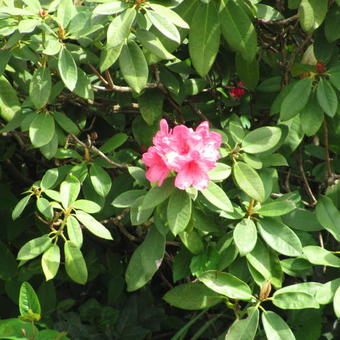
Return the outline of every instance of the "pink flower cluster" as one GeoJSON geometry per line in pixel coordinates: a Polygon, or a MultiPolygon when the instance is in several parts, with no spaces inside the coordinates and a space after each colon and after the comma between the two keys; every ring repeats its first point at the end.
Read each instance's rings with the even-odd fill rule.
{"type": "Polygon", "coordinates": [[[222,137],[219,133],[209,131],[209,125],[207,121],[203,122],[194,130],[183,125],[176,126],[170,131],[166,120],[162,119],[160,122],[160,129],[153,139],[154,146],[149,147],[146,153],[143,154],[142,160],[147,167],[146,178],[151,182],[158,182],[159,187],[172,170],[177,173],[175,180],[175,186],[181,189],[185,189],[192,186],[199,190],[204,190],[208,185],[209,179],[207,172],[216,166],[216,162],[220,157],[218,150],[221,144],[222,137]]]}

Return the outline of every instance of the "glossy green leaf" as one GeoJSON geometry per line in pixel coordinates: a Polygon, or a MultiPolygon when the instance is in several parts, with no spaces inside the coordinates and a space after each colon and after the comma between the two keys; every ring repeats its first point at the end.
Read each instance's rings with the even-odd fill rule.
{"type": "Polygon", "coordinates": [[[24,197],[17,203],[12,212],[12,219],[15,220],[20,217],[20,216],[28,204],[29,201],[31,196],[29,195],[28,195],[24,197]]]}
{"type": "Polygon", "coordinates": [[[75,209],[79,209],[91,214],[99,212],[101,210],[101,206],[99,205],[95,202],[89,200],[81,199],[76,201],[75,201],[73,205],[75,209]]]}
{"type": "Polygon", "coordinates": [[[296,82],[291,88],[288,93],[284,98],[281,105],[280,112],[280,119],[283,121],[289,120],[295,116],[301,111],[302,111],[308,102],[312,87],[313,79],[309,77],[307,77],[296,82]]]}
{"type": "Polygon", "coordinates": [[[301,26],[303,30],[310,33],[312,31],[316,29],[321,25],[325,18],[328,9],[327,2],[315,0],[301,0],[298,12],[299,14],[299,19],[301,26]]]}
{"type": "Polygon", "coordinates": [[[200,234],[195,230],[189,230],[191,231],[186,231],[179,233],[179,234],[181,241],[184,245],[191,253],[196,254],[196,255],[201,253],[204,249],[204,245],[200,234]]]}
{"type": "Polygon", "coordinates": [[[298,208],[283,216],[282,217],[284,223],[293,228],[297,230],[306,231],[319,231],[323,229],[322,225],[318,222],[315,213],[311,211],[304,209],[298,208]]]}
{"type": "Polygon", "coordinates": [[[337,318],[340,318],[340,288],[339,286],[335,293],[333,301],[333,306],[335,314],[337,318]]]}
{"type": "Polygon", "coordinates": [[[197,8],[192,19],[189,37],[189,51],[193,65],[198,73],[203,77],[208,73],[214,62],[218,51],[220,38],[220,28],[219,21],[215,19],[219,16],[214,2],[209,3],[200,3],[197,8]]]}
{"type": "Polygon", "coordinates": [[[192,202],[190,196],[184,190],[180,190],[176,189],[174,193],[170,197],[167,208],[167,218],[171,232],[176,236],[178,233],[183,232],[186,228],[190,220],[191,216],[192,202]]]}
{"type": "Polygon", "coordinates": [[[173,193],[175,189],[173,181],[171,179],[164,181],[164,182],[161,187],[157,186],[153,187],[146,193],[143,203],[143,207],[144,209],[151,208],[155,207],[163,202],[173,193]]]}
{"type": "Polygon", "coordinates": [[[227,297],[232,299],[249,300],[252,298],[251,290],[249,286],[244,282],[238,278],[228,273],[215,271],[208,271],[200,275],[198,279],[202,282],[209,288],[214,291],[227,297]]]}
{"type": "Polygon", "coordinates": [[[79,128],[67,115],[56,111],[55,113],[54,111],[54,117],[59,126],[68,133],[77,134],[80,132],[79,128]]]}
{"type": "Polygon", "coordinates": [[[317,99],[320,106],[328,116],[333,117],[335,114],[337,110],[338,104],[338,98],[334,89],[329,81],[327,80],[320,79],[318,84],[317,87],[316,93],[317,95],[317,99]]]}
{"type": "Polygon", "coordinates": [[[99,64],[100,71],[102,72],[110,68],[118,59],[121,53],[122,47],[123,47],[123,43],[115,47],[111,48],[107,46],[104,47],[101,52],[99,64]]]}
{"type": "Polygon", "coordinates": [[[295,337],[292,331],[289,327],[287,323],[277,314],[275,312],[269,311],[265,311],[267,312],[262,313],[262,323],[268,340],[295,340],[295,337]]]}
{"type": "Polygon", "coordinates": [[[302,110],[300,113],[301,121],[303,121],[302,128],[304,132],[307,136],[314,136],[319,130],[322,124],[324,118],[324,114],[322,109],[318,103],[315,92],[314,90],[311,94],[309,99],[306,105],[302,110]]]}
{"type": "Polygon", "coordinates": [[[79,223],[77,219],[73,216],[68,216],[67,219],[67,232],[69,239],[73,244],[79,248],[81,248],[83,241],[83,233],[79,223]]]}
{"type": "Polygon", "coordinates": [[[45,251],[42,257],[41,262],[42,267],[46,280],[47,281],[53,279],[57,273],[59,268],[60,262],[60,249],[58,245],[57,244],[53,244],[52,246],[45,251]]]}
{"type": "Polygon", "coordinates": [[[50,247],[52,243],[51,244],[51,240],[48,235],[49,234],[47,234],[40,237],[36,238],[33,239],[24,244],[20,249],[17,258],[19,260],[29,260],[34,258],[38,256],[50,247]]]}
{"type": "Polygon", "coordinates": [[[154,4],[155,3],[150,3],[150,7],[156,12],[164,17],[165,17],[172,23],[177,26],[182,28],[189,29],[189,25],[183,20],[181,16],[174,11],[169,8],[162,5],[154,4]]]}
{"type": "Polygon", "coordinates": [[[221,302],[225,299],[219,294],[206,287],[204,284],[195,282],[197,283],[187,283],[179,285],[173,288],[164,295],[163,299],[168,303],[173,306],[181,309],[190,310],[198,310],[208,308],[213,306],[221,302]]]}
{"type": "Polygon", "coordinates": [[[136,36],[143,46],[144,47],[152,53],[162,59],[175,59],[175,56],[173,55],[168,51],[167,50],[158,37],[151,32],[146,30],[145,30],[140,29],[136,31],[136,36]]]}
{"type": "Polygon", "coordinates": [[[157,121],[161,120],[163,109],[163,105],[164,97],[162,93],[158,90],[154,89],[150,89],[145,91],[138,99],[139,107],[141,114],[143,118],[147,124],[152,125],[157,121]]]}
{"type": "Polygon", "coordinates": [[[267,217],[262,220],[258,221],[257,224],[259,231],[262,237],[269,246],[278,252],[284,255],[289,256],[298,256],[302,254],[302,245],[300,240],[296,234],[287,226],[282,223],[278,220],[270,217],[267,217]]]}
{"type": "Polygon", "coordinates": [[[303,248],[303,252],[309,262],[316,265],[320,265],[334,267],[339,268],[340,266],[340,258],[333,254],[329,251],[325,249],[318,246],[307,246],[303,248]]]}
{"type": "Polygon", "coordinates": [[[333,235],[336,240],[340,242],[340,211],[336,207],[333,202],[329,197],[325,196],[320,196],[317,203],[315,211],[316,212],[316,216],[320,224],[329,232],[333,235]]]}
{"type": "Polygon", "coordinates": [[[259,319],[259,312],[257,308],[248,308],[248,314],[247,318],[243,319],[236,320],[230,327],[225,337],[225,340],[253,340],[255,337],[257,331],[259,319]]]}
{"type": "Polygon", "coordinates": [[[96,192],[102,197],[106,197],[110,191],[112,185],[112,181],[111,178],[107,172],[101,167],[94,164],[90,167],[89,173],[91,182],[96,192]]]}
{"type": "Polygon", "coordinates": [[[334,8],[333,6],[332,10],[327,13],[327,16],[325,20],[325,27],[324,25],[325,31],[325,35],[328,41],[328,42],[332,43],[333,42],[340,38],[340,33],[338,29],[338,23],[340,19],[340,8],[338,7],[334,8]]]}
{"type": "Polygon", "coordinates": [[[112,240],[112,238],[111,234],[107,228],[105,227],[93,217],[85,212],[80,210],[79,210],[77,211],[76,212],[76,217],[90,232],[99,237],[104,239],[111,240],[112,240]]]}
{"type": "Polygon", "coordinates": [[[29,88],[29,92],[30,98],[35,107],[39,109],[46,105],[48,102],[51,90],[52,84],[50,73],[49,69],[44,66],[40,66],[42,67],[37,68],[33,75],[29,88]]]}
{"type": "Polygon", "coordinates": [[[244,138],[242,142],[242,148],[245,152],[253,154],[264,152],[273,148],[278,144],[280,140],[282,135],[282,130],[278,127],[274,127],[266,126],[254,130],[248,133],[244,138]]]}
{"type": "Polygon", "coordinates": [[[123,13],[115,17],[110,24],[107,31],[107,45],[110,49],[118,46],[122,44],[128,37],[130,32],[131,27],[135,19],[136,15],[136,10],[133,8],[129,8],[123,13]]]}
{"type": "Polygon", "coordinates": [[[326,283],[325,282],[316,293],[315,298],[318,303],[323,305],[331,303],[337,290],[340,286],[340,278],[337,278],[326,283]]]}
{"type": "Polygon", "coordinates": [[[260,177],[256,171],[244,162],[236,162],[233,167],[233,172],[234,178],[238,186],[248,195],[252,198],[256,200],[261,202],[264,200],[265,196],[264,186],[262,181],[260,177]]]}
{"type": "Polygon", "coordinates": [[[139,225],[148,221],[151,216],[153,212],[154,208],[146,208],[143,206],[144,196],[142,196],[137,198],[131,206],[130,212],[130,216],[131,224],[134,225],[139,225]]]}
{"type": "Polygon", "coordinates": [[[21,285],[19,295],[19,308],[21,316],[28,317],[29,317],[34,313],[40,315],[41,313],[41,308],[39,300],[32,286],[27,282],[23,282],[21,285]]]}
{"type": "Polygon", "coordinates": [[[221,0],[221,7],[219,15],[220,19],[223,37],[224,37],[232,49],[240,53],[245,60],[252,61],[255,57],[257,50],[257,35],[254,27],[248,15],[245,11],[241,4],[236,1],[221,0]]]}
{"type": "Polygon", "coordinates": [[[53,116],[49,113],[40,113],[35,116],[29,127],[29,133],[30,139],[34,147],[41,147],[49,143],[54,136],[55,128],[55,122],[53,116]]]}
{"type": "Polygon", "coordinates": [[[232,205],[228,197],[221,187],[211,181],[206,189],[200,191],[205,198],[212,204],[218,208],[224,211],[231,212],[234,210],[232,205]]]}
{"type": "Polygon", "coordinates": [[[256,213],[263,216],[281,216],[286,214],[296,209],[296,206],[294,202],[289,200],[275,200],[277,201],[270,202],[263,205],[262,205],[260,209],[256,210],[256,213]]]}
{"type": "Polygon", "coordinates": [[[74,4],[72,0],[61,0],[58,4],[57,13],[57,19],[58,21],[63,27],[67,27],[71,19],[76,13],[76,9],[74,4]]]}
{"type": "Polygon", "coordinates": [[[137,199],[138,198],[146,194],[144,190],[130,190],[123,193],[116,197],[112,203],[112,205],[118,208],[127,208],[133,206],[135,202],[137,199]]]}
{"type": "Polygon", "coordinates": [[[108,15],[117,14],[123,11],[128,8],[128,3],[119,1],[111,1],[113,2],[108,2],[101,4],[100,4],[94,8],[93,13],[95,15],[108,15]]]}
{"type": "Polygon", "coordinates": [[[65,261],[65,268],[67,273],[72,280],[77,283],[81,284],[85,284],[87,280],[88,276],[87,267],[83,256],[80,250],[74,243],[70,241],[66,241],[64,245],[65,261]]]}
{"type": "Polygon", "coordinates": [[[48,200],[42,197],[38,197],[36,203],[37,207],[40,213],[44,215],[47,219],[52,219],[54,214],[53,213],[53,208],[48,200]]]}
{"type": "Polygon", "coordinates": [[[250,219],[242,219],[236,226],[233,232],[233,235],[234,241],[239,251],[241,256],[242,256],[252,251],[256,244],[257,240],[257,230],[254,222],[250,219]]]}
{"type": "Polygon", "coordinates": [[[80,190],[80,183],[78,179],[74,176],[70,175],[61,183],[60,188],[60,193],[61,201],[65,209],[69,207],[75,202],[79,194],[80,190]]]}
{"type": "Polygon", "coordinates": [[[319,308],[319,304],[316,301],[312,295],[305,292],[282,292],[281,294],[280,290],[279,290],[274,293],[272,302],[276,306],[282,309],[298,309],[315,308],[319,308]]]}
{"type": "Polygon", "coordinates": [[[109,138],[100,148],[100,151],[107,153],[112,152],[127,141],[128,137],[128,135],[124,133],[118,133],[109,138]]]}
{"type": "Polygon", "coordinates": [[[332,67],[328,70],[329,74],[330,74],[329,79],[333,86],[339,91],[340,91],[340,66],[338,65],[332,67]]]}
{"type": "Polygon", "coordinates": [[[155,11],[147,10],[146,14],[148,18],[155,27],[158,30],[166,37],[171,40],[176,41],[174,42],[180,43],[180,35],[175,25],[171,23],[172,22],[168,20],[168,18],[161,14],[155,11]]]}
{"type": "Polygon", "coordinates": [[[77,66],[73,57],[70,51],[69,52],[66,48],[62,48],[59,53],[58,64],[58,68],[60,75],[60,76],[63,81],[65,85],[70,91],[74,90],[77,83],[78,74],[77,67],[77,66]]]}
{"type": "Polygon", "coordinates": [[[231,172],[231,167],[228,165],[223,163],[219,163],[217,162],[215,167],[211,170],[208,173],[209,179],[212,181],[222,181],[230,176],[231,172]]]}
{"type": "Polygon", "coordinates": [[[0,335],[3,339],[20,340],[25,340],[29,337],[33,338],[38,331],[34,324],[31,322],[24,321],[18,318],[8,318],[10,319],[6,319],[0,320],[0,335]],[[24,338],[23,337],[23,331],[24,331],[26,335],[26,339],[24,338]]]}
{"type": "Polygon", "coordinates": [[[129,292],[134,291],[144,286],[153,276],[158,269],[162,262],[165,250],[165,237],[158,231],[156,227],[152,227],[149,231],[146,237],[143,242],[137,248],[134,252],[129,262],[125,275],[127,285],[127,289],[129,292]]]}
{"type": "Polygon", "coordinates": [[[4,76],[0,76],[0,117],[6,120],[7,121],[9,121],[14,117],[15,113],[19,111],[20,107],[20,103],[18,99],[16,90],[14,89],[10,83],[4,76]]]}
{"type": "Polygon", "coordinates": [[[125,80],[128,84],[135,92],[140,93],[146,85],[149,73],[147,64],[143,53],[138,45],[134,41],[130,41],[128,44],[123,46],[119,59],[119,63],[123,76],[125,80]]]}

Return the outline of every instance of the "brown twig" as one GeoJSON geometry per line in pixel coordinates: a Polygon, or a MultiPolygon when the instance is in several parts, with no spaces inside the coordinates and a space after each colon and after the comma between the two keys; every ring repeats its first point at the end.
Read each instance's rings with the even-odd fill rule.
{"type": "Polygon", "coordinates": [[[308,195],[312,202],[310,204],[311,207],[315,206],[317,203],[317,201],[312,191],[305,173],[303,165],[302,151],[301,147],[299,150],[298,157],[298,163],[299,169],[301,173],[305,188],[308,195]]]}
{"type": "Polygon", "coordinates": [[[281,20],[270,20],[258,19],[257,21],[264,24],[284,25],[286,25],[294,21],[299,19],[299,15],[297,14],[296,14],[292,16],[281,20]]]}
{"type": "Polygon", "coordinates": [[[109,85],[108,81],[103,77],[100,73],[92,64],[88,64],[91,69],[97,76],[105,85],[109,85]]]}
{"type": "Polygon", "coordinates": [[[206,120],[207,121],[208,119],[203,113],[193,102],[191,98],[189,98],[188,97],[187,102],[192,109],[195,114],[199,116],[202,120],[206,120]]]}
{"type": "Polygon", "coordinates": [[[69,136],[71,136],[73,140],[74,140],[83,147],[83,148],[92,150],[93,151],[98,155],[104,159],[110,164],[118,168],[128,168],[128,165],[126,164],[120,164],[113,161],[109,158],[101,151],[98,149],[93,145],[87,145],[76,137],[74,134],[70,134],[69,136]]]}

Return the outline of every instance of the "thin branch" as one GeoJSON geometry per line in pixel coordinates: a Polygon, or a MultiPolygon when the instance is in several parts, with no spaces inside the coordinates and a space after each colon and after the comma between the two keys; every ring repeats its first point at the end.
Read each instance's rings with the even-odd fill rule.
{"type": "Polygon", "coordinates": [[[327,122],[326,118],[324,118],[323,126],[323,130],[324,134],[323,133],[324,141],[325,156],[327,175],[327,182],[332,181],[334,177],[333,174],[331,166],[331,162],[329,152],[329,138],[327,122]]]}
{"type": "Polygon", "coordinates": [[[88,64],[89,66],[92,70],[97,76],[105,85],[109,85],[109,83],[107,81],[100,73],[92,64],[88,64]]]}
{"type": "Polygon", "coordinates": [[[118,168],[128,168],[128,165],[126,164],[120,164],[113,161],[109,158],[101,151],[98,149],[93,145],[87,145],[76,137],[74,134],[70,134],[71,137],[79,144],[86,149],[89,149],[93,151],[98,155],[104,159],[110,164],[118,168]]]}
{"type": "Polygon", "coordinates": [[[298,156],[299,169],[301,173],[305,187],[306,190],[308,195],[312,202],[311,202],[310,206],[312,207],[316,205],[317,203],[317,201],[312,191],[305,173],[303,165],[302,153],[302,149],[300,147],[299,151],[298,156]]]}
{"type": "Polygon", "coordinates": [[[189,105],[192,109],[195,114],[199,116],[202,120],[208,120],[208,119],[203,113],[194,103],[191,98],[188,98],[187,101],[189,105]]]}
{"type": "Polygon", "coordinates": [[[257,21],[264,24],[281,25],[285,25],[290,24],[290,23],[299,19],[299,15],[297,14],[296,14],[292,16],[281,20],[270,20],[258,19],[257,21]]]}

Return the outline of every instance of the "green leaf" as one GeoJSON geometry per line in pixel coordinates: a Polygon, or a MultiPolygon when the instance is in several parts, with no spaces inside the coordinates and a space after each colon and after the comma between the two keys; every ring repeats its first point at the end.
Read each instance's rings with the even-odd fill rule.
{"type": "Polygon", "coordinates": [[[116,62],[119,57],[120,56],[123,45],[123,43],[115,47],[111,48],[107,46],[104,47],[101,52],[99,64],[100,69],[100,73],[108,69],[116,62]]]}
{"type": "Polygon", "coordinates": [[[78,127],[67,115],[56,111],[55,113],[54,111],[54,117],[59,126],[68,133],[75,134],[75,135],[79,133],[80,131],[78,127]]]}
{"type": "Polygon", "coordinates": [[[254,222],[250,219],[242,219],[236,226],[233,232],[233,235],[234,241],[239,251],[241,256],[242,256],[252,251],[256,244],[257,240],[257,230],[254,222]]]}
{"type": "Polygon", "coordinates": [[[187,232],[185,231],[179,234],[181,241],[184,245],[191,253],[196,254],[196,255],[201,253],[204,249],[204,245],[202,241],[201,236],[196,230],[192,230],[187,232]]]}
{"type": "Polygon", "coordinates": [[[165,37],[178,43],[180,43],[181,38],[179,33],[176,27],[168,19],[168,18],[154,11],[148,10],[146,13],[147,18],[148,18],[158,31],[160,31],[165,37]]]}
{"type": "Polygon", "coordinates": [[[95,15],[108,15],[117,14],[123,11],[128,8],[129,4],[125,2],[119,1],[110,1],[112,2],[104,3],[99,5],[94,8],[93,13],[95,15]]]}
{"type": "Polygon", "coordinates": [[[142,29],[138,29],[136,32],[136,36],[138,40],[142,43],[143,47],[144,47],[152,53],[162,59],[175,59],[176,57],[169,52],[162,43],[158,37],[151,32],[142,29]]]}
{"type": "Polygon", "coordinates": [[[300,24],[304,31],[310,32],[316,29],[321,25],[324,20],[327,13],[328,7],[327,2],[316,0],[302,0],[298,9],[300,24]]]}
{"type": "Polygon", "coordinates": [[[0,320],[0,335],[3,339],[20,340],[25,340],[28,338],[34,338],[38,331],[38,330],[32,322],[30,322],[24,321],[18,318],[10,318],[12,319],[8,319],[0,320]],[[25,339],[23,336],[23,330],[25,333],[25,339]]]}
{"type": "Polygon", "coordinates": [[[131,28],[136,16],[136,10],[133,8],[129,8],[123,13],[115,17],[110,24],[107,31],[107,47],[111,48],[119,46],[128,38],[131,28]]]}
{"type": "Polygon", "coordinates": [[[278,127],[265,126],[254,130],[248,133],[244,138],[242,142],[242,148],[245,152],[253,154],[260,153],[264,152],[273,148],[278,144],[281,139],[282,133],[281,129],[278,127]]]}
{"type": "Polygon", "coordinates": [[[265,198],[265,192],[263,183],[260,177],[256,171],[244,162],[236,162],[233,167],[233,174],[236,182],[239,187],[249,196],[257,201],[262,202],[265,198]]]}
{"type": "Polygon", "coordinates": [[[316,265],[320,265],[334,267],[339,268],[340,266],[340,258],[333,254],[329,251],[325,249],[318,246],[307,246],[303,248],[303,252],[309,262],[316,265]]]}
{"type": "Polygon", "coordinates": [[[168,303],[173,306],[181,309],[190,310],[198,310],[208,308],[213,306],[225,299],[220,294],[216,293],[201,283],[186,283],[180,285],[173,288],[164,295],[163,299],[168,303]]]}
{"type": "Polygon", "coordinates": [[[90,179],[95,190],[101,197],[106,197],[110,191],[112,184],[112,182],[111,178],[107,172],[101,167],[94,164],[90,167],[89,173],[90,175],[90,179]]]}
{"type": "Polygon", "coordinates": [[[176,236],[178,233],[183,232],[186,228],[189,222],[191,217],[192,203],[191,199],[187,192],[183,190],[176,189],[174,193],[170,197],[167,208],[167,218],[171,232],[176,236]]]}
{"type": "Polygon", "coordinates": [[[6,121],[10,121],[14,117],[15,113],[19,111],[20,107],[20,103],[18,99],[16,90],[14,89],[10,83],[4,76],[0,76],[0,117],[6,120],[6,121]]]}
{"type": "Polygon", "coordinates": [[[334,8],[333,6],[332,10],[328,11],[327,16],[325,22],[325,27],[324,27],[326,39],[331,43],[336,41],[336,40],[340,38],[340,33],[338,29],[338,23],[340,19],[340,8],[338,7],[334,8]]]}
{"type": "Polygon", "coordinates": [[[30,98],[35,107],[39,109],[45,106],[48,102],[51,91],[52,83],[49,69],[44,66],[40,66],[42,67],[37,68],[33,75],[29,88],[29,92],[30,98]]]}
{"type": "Polygon", "coordinates": [[[263,205],[262,205],[260,209],[256,210],[256,213],[263,216],[281,216],[286,214],[296,209],[296,206],[294,202],[289,200],[275,200],[277,201],[270,202],[263,205]]]}
{"type": "Polygon", "coordinates": [[[243,319],[239,319],[234,322],[228,330],[226,335],[225,340],[253,340],[255,337],[257,331],[259,319],[259,312],[257,308],[249,308],[247,312],[248,312],[247,318],[243,319]]]}
{"type": "Polygon", "coordinates": [[[38,314],[40,317],[41,312],[41,308],[40,305],[39,300],[34,290],[31,285],[27,282],[23,282],[21,285],[19,295],[19,308],[21,316],[27,317],[31,317],[33,313],[38,314]]]}
{"type": "Polygon", "coordinates": [[[230,176],[231,172],[231,167],[228,165],[223,163],[219,163],[217,162],[215,167],[211,170],[208,173],[208,174],[210,181],[222,181],[230,176]]]}
{"type": "Polygon", "coordinates": [[[144,209],[146,209],[155,207],[159,205],[163,202],[173,193],[175,189],[174,184],[172,179],[167,179],[169,180],[165,180],[161,187],[152,187],[146,194],[142,205],[144,209]]]}
{"type": "Polygon", "coordinates": [[[150,7],[156,12],[164,17],[165,17],[172,23],[177,26],[185,29],[189,29],[189,25],[181,18],[181,16],[169,8],[162,5],[154,4],[155,3],[150,3],[150,7]]]}
{"type": "Polygon", "coordinates": [[[125,143],[128,138],[128,135],[124,133],[118,133],[106,140],[106,142],[100,147],[100,151],[107,153],[112,152],[120,146],[125,143]]]}
{"type": "Polygon", "coordinates": [[[143,90],[146,85],[149,73],[147,64],[143,53],[137,44],[133,41],[129,41],[128,44],[123,46],[119,59],[119,63],[123,76],[125,80],[128,84],[135,92],[139,93],[143,90]]]}
{"type": "Polygon", "coordinates": [[[58,136],[56,130],[51,140],[47,144],[40,147],[40,150],[44,157],[49,160],[53,158],[56,154],[58,149],[58,136]]]}
{"type": "MultiPolygon", "coordinates": [[[[329,79],[333,86],[339,91],[340,91],[340,65],[338,65],[331,67],[328,71],[329,75],[329,79]]],[[[0,87],[1,89],[1,84],[0,87]]]]}
{"type": "Polygon", "coordinates": [[[30,139],[34,147],[41,147],[49,143],[52,139],[54,135],[55,131],[55,122],[53,116],[49,113],[40,113],[35,116],[29,127],[29,133],[30,139]]]}
{"type": "Polygon", "coordinates": [[[311,212],[311,211],[299,208],[297,208],[290,213],[282,217],[284,223],[295,229],[303,231],[319,231],[323,229],[322,225],[317,221],[315,213],[311,212]]]}
{"type": "Polygon", "coordinates": [[[295,340],[295,337],[292,331],[287,324],[279,315],[274,312],[270,311],[266,311],[262,313],[262,320],[263,326],[268,340],[295,340]]]}
{"type": "Polygon", "coordinates": [[[143,118],[147,124],[152,125],[157,121],[161,120],[163,109],[163,105],[164,97],[160,91],[156,89],[151,89],[145,91],[138,99],[139,109],[143,118]]]}
{"type": "Polygon", "coordinates": [[[256,31],[248,15],[242,6],[237,2],[235,1],[221,0],[221,9],[219,15],[223,36],[233,50],[240,53],[247,62],[253,61],[257,52],[257,36],[256,31]]]}
{"type": "Polygon", "coordinates": [[[146,237],[143,242],[137,248],[134,252],[129,262],[125,275],[127,286],[127,291],[130,292],[134,291],[144,286],[153,276],[158,269],[162,262],[165,250],[165,237],[159,232],[154,225],[149,231],[146,237]]]}
{"type": "Polygon", "coordinates": [[[71,242],[79,248],[81,248],[83,241],[83,235],[82,230],[78,221],[74,216],[68,216],[67,219],[67,233],[69,238],[71,242]]]}
{"type": "Polygon", "coordinates": [[[304,292],[281,292],[278,290],[274,293],[272,302],[276,306],[282,309],[296,309],[315,308],[319,308],[319,305],[311,294],[304,292]]]}
{"type": "Polygon", "coordinates": [[[57,19],[60,24],[64,27],[67,27],[71,19],[76,13],[76,9],[74,4],[72,0],[60,0],[58,4],[57,13],[57,19]]]}
{"type": "Polygon", "coordinates": [[[144,208],[143,204],[144,196],[140,196],[142,197],[138,197],[132,205],[130,210],[130,214],[131,224],[134,225],[139,225],[146,222],[150,217],[151,216],[154,209],[153,207],[151,208],[144,208]]]}
{"type": "Polygon", "coordinates": [[[277,220],[272,218],[267,217],[262,220],[258,221],[257,224],[259,231],[262,237],[269,246],[278,252],[284,255],[289,256],[298,256],[302,254],[302,245],[300,240],[296,234],[287,226],[277,220]]]}
{"type": "Polygon", "coordinates": [[[72,280],[77,283],[81,284],[85,284],[88,278],[88,274],[86,264],[82,254],[80,250],[74,243],[70,241],[66,241],[64,245],[65,261],[65,268],[67,273],[72,280]]]}
{"type": "Polygon", "coordinates": [[[340,288],[339,286],[335,293],[333,302],[333,306],[335,314],[338,317],[336,318],[340,318],[340,288]]]}
{"type": "Polygon", "coordinates": [[[191,24],[191,27],[189,35],[189,52],[193,65],[200,76],[204,77],[209,71],[214,62],[219,49],[220,35],[220,25],[218,20],[216,20],[218,13],[214,1],[209,3],[200,3],[195,11],[191,24]]]}
{"type": "Polygon", "coordinates": [[[71,206],[76,200],[79,194],[80,190],[80,183],[78,179],[74,176],[70,175],[61,183],[60,188],[60,195],[62,204],[65,209],[71,206]]]}
{"type": "Polygon", "coordinates": [[[17,258],[19,260],[29,260],[34,258],[38,256],[50,247],[52,243],[51,244],[51,240],[48,235],[49,234],[47,234],[40,237],[36,238],[33,239],[24,244],[24,245],[19,251],[17,258]]]}
{"type": "Polygon", "coordinates": [[[41,262],[42,267],[46,280],[47,281],[53,279],[57,273],[59,268],[60,260],[60,249],[58,245],[57,244],[53,244],[52,246],[45,251],[42,257],[41,262]]]}
{"type": "Polygon", "coordinates": [[[317,86],[317,99],[320,106],[328,116],[333,117],[334,117],[335,114],[337,110],[338,104],[338,98],[335,91],[332,86],[330,82],[328,80],[324,80],[321,78],[317,86]]]}
{"type": "Polygon", "coordinates": [[[81,199],[74,202],[73,206],[75,209],[79,209],[91,214],[99,212],[101,210],[101,206],[94,202],[89,200],[83,199],[81,199]]]}
{"type": "Polygon", "coordinates": [[[99,237],[104,239],[111,240],[112,240],[112,238],[111,234],[107,228],[105,227],[93,217],[90,215],[80,210],[79,210],[77,211],[76,212],[76,217],[90,232],[99,237]]]}
{"type": "Polygon", "coordinates": [[[61,77],[66,87],[71,91],[75,89],[77,82],[78,75],[77,66],[71,53],[70,53],[65,47],[60,50],[59,54],[58,63],[58,69],[61,77]]]}
{"type": "Polygon", "coordinates": [[[205,189],[200,191],[202,194],[208,201],[219,209],[229,212],[233,212],[233,207],[228,197],[221,187],[220,187],[216,184],[214,182],[210,181],[208,187],[205,189]]]}
{"type": "Polygon", "coordinates": [[[132,207],[137,199],[138,198],[146,194],[144,190],[129,190],[117,196],[111,204],[116,207],[119,208],[125,208],[132,207]]]}
{"type": "Polygon", "coordinates": [[[213,269],[212,271],[208,271],[200,275],[198,279],[202,282],[209,288],[212,290],[229,298],[235,299],[246,300],[246,301],[252,299],[251,289],[247,284],[238,278],[228,273],[215,271],[213,269]]]}
{"type": "Polygon", "coordinates": [[[289,120],[295,116],[301,111],[302,111],[308,102],[312,87],[313,79],[309,77],[307,77],[296,82],[291,88],[288,93],[284,98],[281,105],[280,112],[280,119],[283,121],[289,120]]]}
{"type": "Polygon", "coordinates": [[[28,204],[29,201],[31,197],[32,196],[28,195],[24,197],[17,203],[12,212],[12,219],[15,220],[20,217],[20,216],[28,204]]]}
{"type": "Polygon", "coordinates": [[[318,200],[315,211],[317,219],[322,226],[329,232],[333,235],[336,240],[340,242],[340,211],[336,207],[333,202],[329,197],[322,195],[318,200]]]}
{"type": "Polygon", "coordinates": [[[335,293],[340,286],[340,278],[338,278],[323,284],[322,287],[320,287],[316,293],[315,298],[318,303],[323,305],[331,303],[334,297],[335,293]]]}
{"type": "Polygon", "coordinates": [[[53,213],[53,208],[48,200],[42,197],[38,197],[36,203],[37,207],[40,213],[44,215],[47,219],[52,219],[54,214],[53,213]]]}
{"type": "Polygon", "coordinates": [[[319,130],[321,126],[324,119],[324,115],[323,111],[318,103],[316,96],[315,91],[313,91],[310,96],[309,100],[305,107],[304,107],[300,113],[301,121],[303,122],[302,127],[302,128],[304,132],[307,136],[314,136],[319,130]]]}

